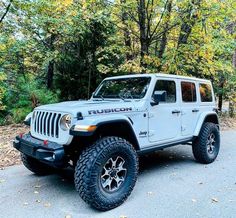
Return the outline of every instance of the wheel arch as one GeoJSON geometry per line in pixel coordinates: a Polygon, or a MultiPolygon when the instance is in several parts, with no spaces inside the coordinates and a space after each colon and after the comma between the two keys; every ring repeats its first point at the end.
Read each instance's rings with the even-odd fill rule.
{"type": "Polygon", "coordinates": [[[132,123],[127,120],[123,119],[120,119],[116,120],[104,121],[97,124],[97,128],[94,133],[93,136],[96,138],[110,136],[117,136],[125,139],[131,143],[134,146],[135,150],[140,150],[139,142],[138,141],[136,135],[132,126],[132,123]]]}
{"type": "Polygon", "coordinates": [[[216,112],[205,112],[204,114],[203,112],[198,120],[198,122],[193,135],[196,136],[198,136],[200,132],[201,128],[203,124],[203,123],[208,122],[215,123],[218,127],[219,129],[219,121],[218,116],[216,112]]]}

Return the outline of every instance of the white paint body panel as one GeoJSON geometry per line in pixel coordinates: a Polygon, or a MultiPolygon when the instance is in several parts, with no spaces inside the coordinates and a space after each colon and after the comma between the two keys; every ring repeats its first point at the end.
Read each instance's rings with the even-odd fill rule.
{"type": "MultiPolygon", "coordinates": [[[[200,103],[199,82],[210,83],[209,81],[200,79],[163,74],[148,74],[146,75],[132,75],[116,77],[112,77],[115,78],[135,77],[144,76],[151,77],[151,81],[147,93],[143,99],[121,100],[123,99],[112,99],[100,100],[91,98],[89,101],[71,101],[37,107],[34,111],[40,111],[65,114],[70,114],[72,117],[72,125],[97,125],[102,122],[120,120],[124,120],[130,123],[135,133],[138,142],[141,149],[143,149],[165,143],[173,143],[178,141],[182,141],[186,139],[190,139],[194,136],[197,136],[200,130],[202,124],[205,118],[209,114],[216,114],[213,110],[215,107],[215,100],[209,103],[200,103]],[[171,80],[175,80],[177,91],[176,102],[171,104],[161,104],[154,106],[150,106],[151,98],[155,84],[158,79],[171,80]],[[183,103],[181,97],[180,81],[190,81],[196,83],[197,93],[197,103],[183,103]],[[94,110],[98,111],[105,110],[115,109],[118,108],[130,108],[133,110],[96,114],[90,112],[94,110]],[[81,112],[83,116],[83,120],[77,120],[77,112],[81,112]],[[181,114],[172,114],[172,110],[180,110],[181,114]],[[198,109],[199,111],[195,113],[192,112],[193,109],[198,109]],[[140,134],[146,132],[148,134],[140,134]]],[[[35,137],[44,140],[48,140],[56,142],[60,144],[69,144],[74,137],[69,134],[69,130],[64,132],[59,126],[59,137],[57,138],[43,135],[36,132],[31,125],[31,134],[35,137]]]]}

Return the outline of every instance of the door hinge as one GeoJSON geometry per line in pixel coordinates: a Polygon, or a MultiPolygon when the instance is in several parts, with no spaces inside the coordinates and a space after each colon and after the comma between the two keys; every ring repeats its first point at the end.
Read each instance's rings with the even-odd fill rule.
{"type": "Polygon", "coordinates": [[[181,131],[185,131],[186,129],[186,127],[185,126],[181,126],[181,131]]]}
{"type": "Polygon", "coordinates": [[[149,130],[148,135],[150,137],[154,136],[155,135],[155,131],[153,130],[149,130]]]}
{"type": "Polygon", "coordinates": [[[154,114],[153,113],[149,113],[148,116],[148,118],[150,118],[154,117],[154,114]]]}

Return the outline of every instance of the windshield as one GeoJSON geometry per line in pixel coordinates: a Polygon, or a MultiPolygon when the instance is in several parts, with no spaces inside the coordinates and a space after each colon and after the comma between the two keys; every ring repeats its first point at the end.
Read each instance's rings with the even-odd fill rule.
{"type": "Polygon", "coordinates": [[[133,99],[140,99],[144,97],[147,91],[151,78],[149,77],[133,77],[129,78],[111,79],[103,81],[99,88],[94,95],[93,98],[112,98],[133,99]]]}

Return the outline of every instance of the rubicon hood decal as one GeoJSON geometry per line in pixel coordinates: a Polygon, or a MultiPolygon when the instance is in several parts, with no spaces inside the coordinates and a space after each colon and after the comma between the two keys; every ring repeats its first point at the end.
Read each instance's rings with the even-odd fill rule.
{"type": "Polygon", "coordinates": [[[105,109],[93,110],[89,110],[88,113],[89,115],[96,114],[103,114],[110,113],[121,112],[125,112],[132,111],[132,107],[123,108],[125,107],[121,108],[119,108],[105,109]]]}

